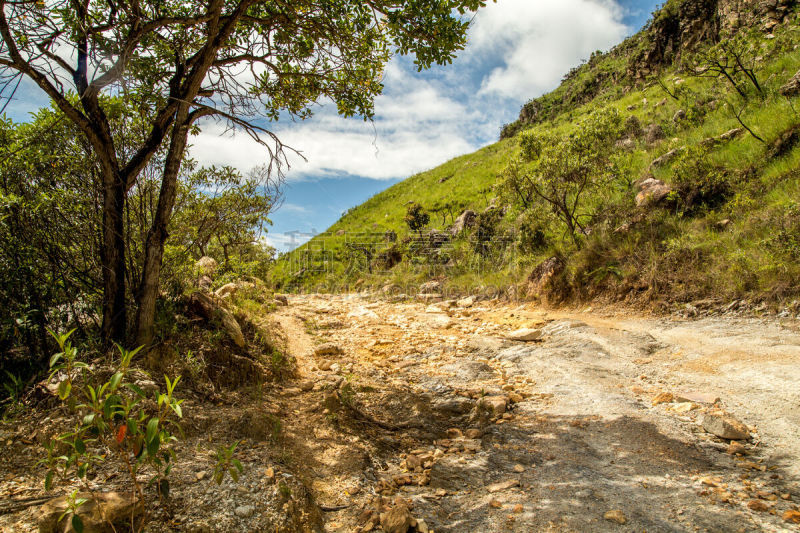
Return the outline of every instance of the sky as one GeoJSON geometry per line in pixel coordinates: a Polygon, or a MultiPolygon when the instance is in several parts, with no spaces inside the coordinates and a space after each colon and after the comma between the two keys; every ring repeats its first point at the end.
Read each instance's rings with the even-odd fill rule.
{"type": "MultiPolygon", "coordinates": [[[[555,88],[565,73],[588,58],[594,50],[606,51],[640,29],[658,3],[651,0],[499,0],[491,2],[474,16],[467,46],[450,65],[418,73],[410,57],[395,56],[385,70],[383,94],[376,99],[373,122],[338,117],[335,105],[323,103],[317,107],[313,118],[298,122],[280,122],[270,125],[283,143],[301,152],[304,158],[291,156],[281,208],[269,216],[274,224],[268,229],[267,242],[284,252],[333,224],[344,211],[405,178],[497,141],[502,125],[516,120],[522,104],[555,88]]],[[[266,150],[245,135],[222,136],[222,127],[209,122],[198,137],[192,137],[191,155],[202,164],[231,165],[244,172],[266,161],[266,150]]],[[[47,98],[30,83],[23,83],[5,113],[15,121],[26,121],[32,111],[48,104],[47,98]]]]}

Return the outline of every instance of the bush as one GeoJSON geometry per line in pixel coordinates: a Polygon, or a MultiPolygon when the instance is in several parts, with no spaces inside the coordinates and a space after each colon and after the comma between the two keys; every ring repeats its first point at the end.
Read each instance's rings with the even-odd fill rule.
{"type": "MultiPolygon", "coordinates": [[[[93,376],[88,365],[78,360],[78,349],[70,343],[71,333],[53,335],[60,349],[50,360],[50,379],[61,379],[57,387],[58,396],[75,418],[74,430],[56,437],[46,445],[47,457],[43,461],[49,468],[44,482],[46,490],[50,490],[56,475],[65,480],[77,480],[88,487],[87,481],[97,464],[116,459],[119,470],[125,472],[138,502],[145,502],[144,489],[138,480],[139,472],[147,472],[151,475],[148,485],[153,485],[161,498],[169,495],[169,478],[175,454],[171,444],[178,439],[172,432],[179,429],[175,421],[182,417],[181,401],[173,393],[181,377],[171,380],[165,376],[166,393],[155,392],[152,404],[147,401],[147,395],[141,388],[126,380],[132,359],[139,349],[129,351],[119,348],[120,359],[115,371],[107,381],[92,383],[93,376]]],[[[72,523],[76,530],[77,508],[88,500],[83,499],[72,510],[72,523]]]]}
{"type": "Polygon", "coordinates": [[[679,156],[673,168],[674,172],[673,183],[676,193],[677,212],[686,215],[696,215],[709,209],[715,208],[723,204],[731,195],[732,189],[730,174],[726,169],[711,162],[706,149],[699,147],[690,147],[679,156]]]}

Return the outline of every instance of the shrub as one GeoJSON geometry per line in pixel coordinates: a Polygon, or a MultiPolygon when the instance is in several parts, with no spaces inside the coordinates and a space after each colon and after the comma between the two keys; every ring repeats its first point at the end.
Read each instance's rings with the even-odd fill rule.
{"type": "Polygon", "coordinates": [[[404,221],[411,231],[420,233],[421,237],[421,230],[426,227],[430,220],[430,216],[419,203],[414,202],[408,206],[404,221]]]}
{"type": "MultiPolygon", "coordinates": [[[[137,501],[145,504],[144,488],[137,479],[140,472],[148,472],[151,476],[148,485],[154,486],[159,497],[169,496],[169,476],[175,456],[172,443],[178,439],[172,432],[178,428],[176,420],[182,417],[181,401],[173,393],[181,377],[171,380],[165,376],[166,393],[155,391],[153,404],[147,401],[147,395],[141,388],[126,380],[132,358],[140,349],[129,351],[119,347],[120,359],[115,371],[107,381],[92,384],[93,375],[87,364],[78,360],[78,350],[68,340],[72,332],[54,336],[60,349],[50,360],[51,380],[55,377],[62,378],[57,389],[58,396],[75,418],[74,429],[51,440],[46,446],[47,456],[42,462],[49,468],[44,482],[46,490],[50,490],[56,475],[65,480],[77,479],[89,489],[87,482],[94,467],[106,461],[115,460],[119,468],[127,475],[137,501]]],[[[74,501],[71,510],[73,527],[79,521],[75,512],[86,500],[74,501]]]]}

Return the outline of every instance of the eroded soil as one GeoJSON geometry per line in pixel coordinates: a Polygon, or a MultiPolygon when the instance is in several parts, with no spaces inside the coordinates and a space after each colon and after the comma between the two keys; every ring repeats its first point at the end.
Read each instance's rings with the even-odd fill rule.
{"type": "MultiPolygon", "coordinates": [[[[783,518],[800,503],[800,333],[796,321],[723,317],[694,320],[639,318],[614,314],[550,312],[534,306],[492,302],[435,303],[378,301],[366,296],[295,296],[271,318],[285,331],[291,352],[298,360],[299,377],[213,402],[198,399],[187,422],[191,427],[176,474],[175,500],[161,509],[151,531],[380,531],[381,514],[406,503],[419,529],[440,532],[553,531],[799,531],[800,526],[783,518]],[[246,472],[240,484],[209,485],[206,480],[214,442],[240,438],[246,472]],[[753,438],[737,449],[705,431],[699,423],[704,413],[722,408],[749,426],[753,438]],[[542,328],[542,339],[526,342],[505,340],[510,331],[522,328],[542,328]],[[674,400],[700,393],[716,404],[674,400]],[[328,342],[328,355],[314,355],[328,342]]],[[[17,498],[37,495],[34,442],[15,428],[3,427],[2,438],[14,455],[0,454],[4,476],[0,490],[17,498]]],[[[35,507],[0,517],[0,529],[25,531],[35,523],[35,507]]]]}

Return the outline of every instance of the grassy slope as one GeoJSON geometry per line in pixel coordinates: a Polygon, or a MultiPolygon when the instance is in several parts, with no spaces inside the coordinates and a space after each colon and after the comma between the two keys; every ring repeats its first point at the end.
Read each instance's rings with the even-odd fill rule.
{"type": "MultiPolygon", "coordinates": [[[[403,181],[346,213],[325,235],[311,243],[332,250],[331,276],[307,271],[301,277],[291,276],[298,269],[281,260],[275,270],[278,284],[352,281],[362,277],[374,282],[423,280],[434,274],[446,274],[450,284],[464,289],[485,284],[505,285],[519,281],[534,264],[557,252],[569,259],[562,292],[581,299],[609,293],[626,298],[637,284],[649,299],[689,300],[713,293],[722,298],[747,297],[780,299],[797,295],[800,272],[795,241],[775,243],[775,234],[782,228],[790,234],[796,221],[792,209],[800,200],[800,147],[779,158],[768,158],[769,145],[788,128],[799,122],[800,101],[791,102],[777,93],[777,88],[800,68],[799,34],[791,22],[771,40],[757,39],[763,50],[758,74],[770,94],[763,102],[752,102],[743,118],[766,141],[766,145],[747,135],[713,149],[707,157],[714,164],[739,177],[731,182],[734,190],[723,205],[687,217],[664,209],[654,210],[628,234],[613,233],[613,226],[634,216],[633,189],[621,185],[601,192],[588,200],[599,210],[618,214],[599,219],[583,250],[574,250],[563,240],[560,228],[553,221],[541,220],[548,242],[538,250],[505,256],[490,268],[476,263],[465,244],[456,242],[458,267],[437,273],[405,261],[388,272],[368,274],[366,268],[348,270],[346,264],[354,257],[343,250],[337,232],[396,231],[401,237],[409,232],[402,221],[407,203],[415,200],[431,211],[450,201],[456,214],[468,207],[480,212],[495,195],[493,189],[504,167],[517,150],[515,138],[507,139],[403,181]],[[723,232],[718,230],[715,223],[727,218],[733,221],[723,232]]],[[[624,94],[614,83],[586,104],[573,106],[534,126],[565,133],[583,116],[601,107],[614,106],[623,116],[636,115],[643,124],[658,123],[665,129],[667,139],[649,146],[640,138],[628,161],[633,179],[646,174],[651,161],[674,147],[689,146],[738,126],[736,119],[724,105],[715,107],[708,102],[724,100],[731,92],[722,81],[684,77],[691,96],[683,101],[674,101],[656,84],[624,94]],[[678,109],[690,111],[692,107],[702,110],[703,116],[674,125],[671,118],[678,109]]],[[[503,229],[520,235],[521,214],[512,208],[502,222],[503,229]]],[[[567,95],[577,83],[586,84],[586,72],[577,72],[556,91],[567,95]]],[[[623,68],[619,55],[610,54],[597,59],[600,69],[623,68]]],[[[654,175],[668,183],[677,182],[674,167],[657,168],[654,175]]],[[[431,227],[444,228],[451,219],[431,212],[431,227]]],[[[661,77],[672,87],[680,77],[676,72],[667,72],[661,77]]],[[[289,256],[296,261],[303,254],[301,250],[289,256]]]]}

